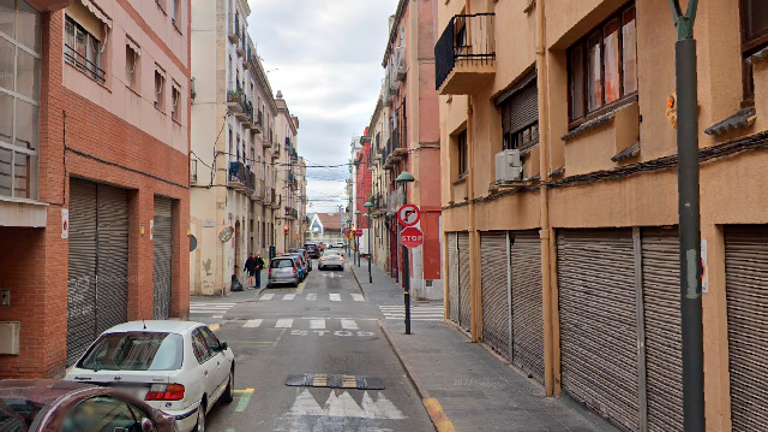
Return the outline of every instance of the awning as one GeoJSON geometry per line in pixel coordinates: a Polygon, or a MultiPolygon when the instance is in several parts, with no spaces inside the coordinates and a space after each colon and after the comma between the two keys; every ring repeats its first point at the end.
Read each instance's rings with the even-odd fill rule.
{"type": "Polygon", "coordinates": [[[112,29],[112,20],[104,14],[102,10],[95,5],[91,0],[80,0],[83,5],[97,18],[101,21],[110,29],[112,29]]]}
{"type": "Polygon", "coordinates": [[[136,55],[140,56],[141,55],[141,51],[139,47],[134,41],[129,38],[126,38],[126,46],[133,51],[136,55]]]}
{"type": "Polygon", "coordinates": [[[166,79],[166,73],[163,69],[156,65],[155,69],[158,74],[164,79],[166,79]]]}

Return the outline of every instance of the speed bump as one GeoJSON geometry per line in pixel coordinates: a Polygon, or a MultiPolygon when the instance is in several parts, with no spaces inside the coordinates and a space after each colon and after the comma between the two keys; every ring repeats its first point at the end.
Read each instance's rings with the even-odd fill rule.
{"type": "Polygon", "coordinates": [[[289,375],[286,381],[286,386],[301,387],[328,388],[367,390],[384,390],[385,387],[381,378],[376,377],[355,375],[343,374],[305,373],[307,374],[295,374],[289,375]]]}

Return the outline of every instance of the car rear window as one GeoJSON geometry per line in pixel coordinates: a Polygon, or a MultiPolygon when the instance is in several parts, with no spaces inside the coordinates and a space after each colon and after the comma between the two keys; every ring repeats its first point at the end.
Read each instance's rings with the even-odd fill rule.
{"type": "Polygon", "coordinates": [[[336,251],[329,250],[324,252],[324,256],[328,257],[333,256],[339,256],[339,253],[336,251]]]}
{"type": "Polygon", "coordinates": [[[147,332],[121,332],[102,335],[92,346],[77,366],[81,368],[95,370],[162,371],[176,370],[181,368],[183,360],[183,339],[181,335],[173,333],[147,332]]]}
{"type": "Polygon", "coordinates": [[[281,259],[279,260],[273,260],[271,263],[271,268],[286,268],[293,267],[294,265],[293,260],[289,259],[281,259]]]}

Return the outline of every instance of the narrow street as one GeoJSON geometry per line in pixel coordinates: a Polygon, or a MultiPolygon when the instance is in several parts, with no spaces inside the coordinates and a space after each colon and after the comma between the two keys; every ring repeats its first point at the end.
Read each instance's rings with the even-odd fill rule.
{"type": "MultiPolygon", "coordinates": [[[[211,324],[220,338],[229,343],[236,355],[236,398],[232,405],[216,407],[209,416],[207,428],[213,431],[276,431],[283,432],[346,431],[372,432],[399,431],[429,431],[433,428],[420,399],[412,387],[377,323],[384,316],[377,305],[365,300],[350,271],[318,271],[316,268],[299,288],[275,288],[266,290],[255,300],[237,303],[229,299],[207,299],[192,303],[192,319],[211,324]],[[384,390],[350,388],[350,377],[344,377],[343,383],[334,383],[334,374],[354,376],[357,383],[384,390]],[[304,374],[314,374],[305,382],[315,387],[285,385],[288,380],[304,374]],[[341,384],[342,388],[328,388],[335,384],[341,384]]],[[[255,290],[236,294],[254,296],[255,290]]]]}

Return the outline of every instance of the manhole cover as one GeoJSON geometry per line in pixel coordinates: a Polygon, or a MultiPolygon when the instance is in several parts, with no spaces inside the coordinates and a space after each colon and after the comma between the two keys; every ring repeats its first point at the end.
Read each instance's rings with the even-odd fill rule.
{"type": "Polygon", "coordinates": [[[352,389],[365,390],[384,390],[383,380],[377,377],[340,374],[295,374],[289,375],[286,381],[286,386],[303,387],[330,388],[352,389]]]}

